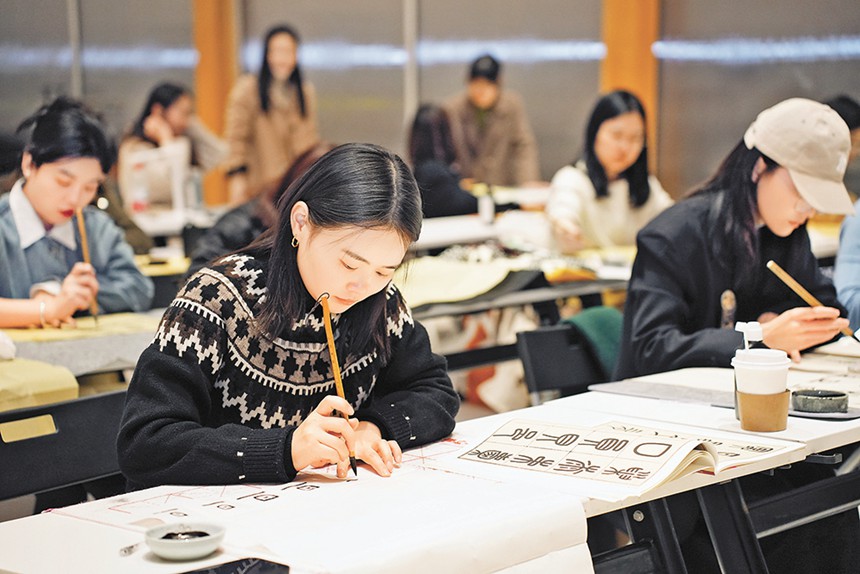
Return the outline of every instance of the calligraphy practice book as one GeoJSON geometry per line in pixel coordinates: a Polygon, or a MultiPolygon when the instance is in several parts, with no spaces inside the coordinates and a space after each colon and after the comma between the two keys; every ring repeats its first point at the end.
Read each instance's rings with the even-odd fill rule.
{"type": "MultiPolygon", "coordinates": [[[[505,422],[487,437],[469,441],[469,446],[452,457],[435,461],[434,467],[503,480],[513,478],[513,473],[536,473],[548,478],[551,487],[586,493],[591,497],[606,500],[619,500],[631,496],[639,496],[667,482],[698,472],[717,474],[730,468],[773,457],[778,452],[798,447],[789,443],[730,433],[690,434],[691,429],[681,431],[653,428],[636,423],[609,421],[592,426],[584,426],[535,420],[514,419],[505,422]],[[492,465],[497,468],[491,471],[486,465],[492,465]]],[[[540,478],[534,476],[535,485],[540,484],[540,478]]]]}

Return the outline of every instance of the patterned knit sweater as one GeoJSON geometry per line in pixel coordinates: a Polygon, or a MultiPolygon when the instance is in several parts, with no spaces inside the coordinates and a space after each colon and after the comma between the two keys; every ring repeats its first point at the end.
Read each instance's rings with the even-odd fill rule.
{"type": "MultiPolygon", "coordinates": [[[[325,396],[336,394],[320,305],[278,337],[257,334],[254,320],[266,291],[267,263],[245,255],[231,255],[198,272],[187,283],[165,313],[153,343],[142,353],[128,390],[118,442],[119,462],[131,488],[168,484],[228,484],[240,482],[287,482],[297,474],[290,457],[292,433],[325,396]]],[[[396,440],[403,450],[439,439],[451,433],[459,403],[446,371],[444,359],[432,353],[426,331],[412,317],[395,286],[386,289],[387,334],[391,343],[391,355],[386,363],[375,349],[359,354],[338,348],[346,399],[355,407],[357,419],[377,423],[385,439],[396,440]]],[[[336,341],[342,336],[338,324],[349,313],[332,316],[336,341]]]]}

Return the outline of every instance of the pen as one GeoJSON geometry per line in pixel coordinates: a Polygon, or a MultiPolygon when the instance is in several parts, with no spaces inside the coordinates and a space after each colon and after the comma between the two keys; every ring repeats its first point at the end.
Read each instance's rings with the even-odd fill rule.
{"type": "MultiPolygon", "coordinates": [[[[83,214],[83,210],[79,207],[76,211],[77,221],[79,232],[81,239],[81,244],[84,262],[91,265],[88,243],[83,214]]],[[[91,314],[94,319],[95,325],[98,326],[98,307],[97,298],[95,295],[91,301],[90,308],[91,314]]]]}
{"type": "MultiPolygon", "coordinates": [[[[823,306],[823,304],[809,292],[784,270],[773,260],[769,260],[765,266],[771,271],[808,304],[813,307],[818,306],[823,306]]],[[[853,337],[854,333],[850,328],[846,327],[840,331],[849,337],[853,337]]]]}
{"type": "MultiPolygon", "coordinates": [[[[338,396],[345,399],[345,395],[337,356],[334,341],[328,302],[329,293],[323,293],[319,298],[323,308],[324,324],[332,365],[333,374],[335,381],[338,396]]],[[[357,478],[357,466],[354,451],[351,449],[349,453],[350,465],[357,478]]],[[[349,423],[349,416],[345,413],[341,413],[345,420],[349,423]]]]}

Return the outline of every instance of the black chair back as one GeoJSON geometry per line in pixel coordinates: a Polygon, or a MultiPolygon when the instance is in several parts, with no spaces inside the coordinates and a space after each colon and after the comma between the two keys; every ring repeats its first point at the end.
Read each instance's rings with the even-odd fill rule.
{"type": "Polygon", "coordinates": [[[0,500],[42,492],[101,478],[119,473],[116,446],[116,439],[124,406],[125,390],[94,395],[54,404],[0,412],[0,500]],[[26,419],[49,416],[56,431],[18,440],[10,440],[10,434],[16,424],[24,426],[26,419]]]}
{"type": "Polygon", "coordinates": [[[588,385],[607,381],[598,360],[578,329],[567,323],[560,324],[517,333],[517,347],[519,356],[523,364],[525,381],[533,404],[539,404],[551,399],[586,392],[588,385]]]}

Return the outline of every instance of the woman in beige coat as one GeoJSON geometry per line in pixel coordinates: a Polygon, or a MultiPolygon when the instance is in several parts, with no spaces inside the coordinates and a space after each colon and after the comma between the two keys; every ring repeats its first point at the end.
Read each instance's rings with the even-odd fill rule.
{"type": "Polygon", "coordinates": [[[297,60],[298,34],[290,26],[280,25],[269,30],[265,37],[263,58],[259,75],[247,74],[239,79],[231,92],[226,113],[226,138],[231,149],[226,163],[231,204],[239,204],[255,196],[265,183],[278,179],[299,155],[319,140],[316,116],[316,99],[314,90],[310,83],[302,81],[302,75],[297,60]]]}

